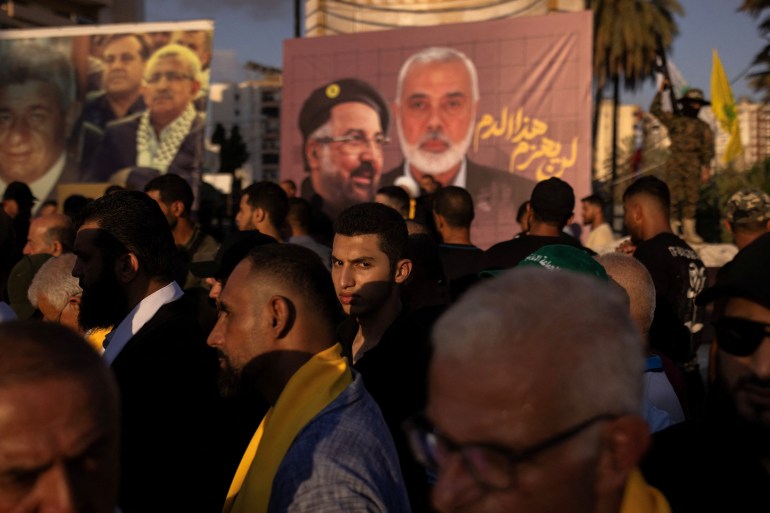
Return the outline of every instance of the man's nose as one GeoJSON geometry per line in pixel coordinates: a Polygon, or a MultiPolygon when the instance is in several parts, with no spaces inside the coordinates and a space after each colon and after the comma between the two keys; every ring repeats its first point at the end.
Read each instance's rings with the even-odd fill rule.
{"type": "Polygon", "coordinates": [[[52,513],[75,513],[79,511],[76,505],[76,497],[66,467],[63,463],[56,463],[40,475],[36,487],[36,493],[39,498],[37,511],[52,513]]]}
{"type": "Polygon", "coordinates": [[[438,471],[438,478],[432,490],[432,502],[436,510],[443,513],[460,510],[464,506],[479,498],[483,491],[468,470],[460,453],[448,453],[444,459],[438,471]]]}
{"type": "Polygon", "coordinates": [[[8,140],[12,143],[19,143],[27,140],[30,134],[30,127],[28,121],[22,116],[14,117],[11,121],[8,132],[8,140]]]}

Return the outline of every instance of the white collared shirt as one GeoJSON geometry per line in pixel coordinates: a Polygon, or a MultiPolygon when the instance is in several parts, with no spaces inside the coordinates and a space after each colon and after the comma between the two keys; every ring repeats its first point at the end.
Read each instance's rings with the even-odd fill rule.
{"type": "Polygon", "coordinates": [[[105,360],[109,365],[114,361],[127,343],[157,312],[164,305],[180,299],[184,294],[177,282],[173,281],[140,301],[115,329],[106,336],[109,341],[103,355],[105,360]]]}
{"type": "MultiPolygon", "coordinates": [[[[28,184],[32,193],[38,200],[33,207],[32,212],[36,213],[43,201],[45,201],[53,190],[62,174],[66,163],[66,153],[63,151],[59,157],[53,165],[43,176],[33,182],[28,184]]],[[[0,189],[4,191],[8,184],[0,178],[0,189]]]]}
{"type": "MultiPolygon", "coordinates": [[[[467,180],[467,159],[463,158],[460,168],[453,181],[450,185],[459,187],[466,188],[467,180]]],[[[404,166],[404,176],[414,179],[410,170],[409,162],[405,159],[404,166]]]]}

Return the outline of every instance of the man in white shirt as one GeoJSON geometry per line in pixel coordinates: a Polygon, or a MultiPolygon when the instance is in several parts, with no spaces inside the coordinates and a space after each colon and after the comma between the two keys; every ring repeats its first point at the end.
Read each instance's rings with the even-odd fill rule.
{"type": "Polygon", "coordinates": [[[104,357],[116,376],[122,398],[122,451],[119,505],[124,513],[136,511],[213,511],[219,506],[228,486],[223,480],[230,473],[226,461],[229,453],[218,445],[224,438],[218,430],[225,425],[218,397],[216,355],[206,346],[205,337],[187,304],[181,300],[183,292],[174,280],[175,246],[171,232],[158,204],[146,194],[136,191],[119,191],[96,200],[84,208],[75,243],[76,262],[72,272],[83,289],[79,321],[84,328],[114,327],[106,339],[104,357]]]}
{"type": "Polygon", "coordinates": [[[604,248],[613,243],[615,239],[614,234],[610,226],[604,219],[604,200],[597,194],[593,194],[581,199],[583,225],[591,225],[591,230],[585,242],[585,246],[598,253],[604,248]]]}
{"type": "Polygon", "coordinates": [[[67,57],[51,47],[34,44],[13,44],[0,53],[0,158],[0,190],[4,190],[10,182],[19,181],[28,184],[34,196],[43,200],[54,197],[56,183],[78,181],[80,177],[76,164],[67,158],[67,139],[78,113],[79,105],[75,100],[74,73],[67,57]]]}

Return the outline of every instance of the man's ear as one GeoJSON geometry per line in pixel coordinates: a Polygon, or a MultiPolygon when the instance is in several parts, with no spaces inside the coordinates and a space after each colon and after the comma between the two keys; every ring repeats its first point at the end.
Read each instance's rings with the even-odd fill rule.
{"type": "Polygon", "coordinates": [[[320,143],[314,139],[308,139],[305,145],[305,153],[309,168],[312,169],[317,169],[320,165],[320,143]]]}
{"type": "Polygon", "coordinates": [[[63,247],[60,241],[54,241],[53,245],[52,256],[57,257],[63,254],[63,247]]]}
{"type": "Polygon", "coordinates": [[[605,422],[602,427],[602,451],[598,467],[596,485],[598,494],[604,495],[622,490],[629,476],[639,463],[651,443],[650,432],[647,422],[640,415],[626,415],[616,419],[605,422]]]}
{"type": "Polygon", "coordinates": [[[408,259],[402,259],[397,262],[395,271],[395,275],[394,279],[395,283],[400,284],[404,282],[408,278],[411,273],[412,267],[412,261],[408,259]]]}
{"type": "Polygon", "coordinates": [[[290,299],[283,296],[274,295],[270,299],[268,305],[270,312],[270,320],[271,324],[270,329],[274,339],[278,340],[284,338],[293,327],[296,317],[296,309],[290,299]]]}
{"type": "Polygon", "coordinates": [[[139,264],[137,256],[133,253],[130,252],[118,257],[115,262],[115,273],[118,280],[121,284],[127,284],[134,280],[138,273],[139,269],[139,264]]]}
{"type": "Polygon", "coordinates": [[[197,80],[193,80],[191,85],[192,89],[192,94],[195,95],[200,91],[201,87],[201,82],[197,80]]]}
{"type": "Polygon", "coordinates": [[[444,226],[445,222],[443,216],[439,214],[434,211],[433,214],[434,219],[437,231],[438,230],[442,230],[444,226]]]}
{"type": "Polygon", "coordinates": [[[178,200],[171,203],[170,207],[171,211],[174,216],[178,218],[183,216],[184,210],[185,210],[184,203],[178,200]]]}
{"type": "Polygon", "coordinates": [[[265,221],[267,217],[267,211],[260,207],[257,207],[252,210],[252,222],[256,225],[265,221]]]}

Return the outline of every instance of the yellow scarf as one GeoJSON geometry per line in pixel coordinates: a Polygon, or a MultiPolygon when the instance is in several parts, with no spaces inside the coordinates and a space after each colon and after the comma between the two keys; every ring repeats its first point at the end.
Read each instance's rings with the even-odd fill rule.
{"type": "Polygon", "coordinates": [[[315,355],[291,377],[275,404],[267,413],[255,433],[244,454],[231,484],[223,509],[223,513],[262,513],[267,511],[274,478],[279,466],[299,431],[322,410],[337,398],[342,391],[352,382],[352,375],[346,359],[342,355],[342,349],[339,343],[315,355]]]}
{"type": "Polygon", "coordinates": [[[648,485],[638,469],[634,469],[627,482],[621,507],[620,513],[671,513],[670,507],[667,501],[660,491],[653,487],[648,485]]]}

